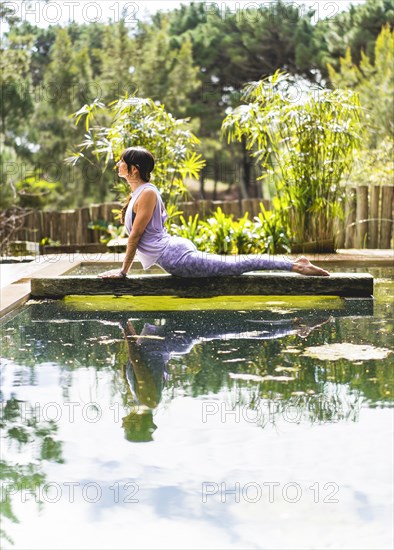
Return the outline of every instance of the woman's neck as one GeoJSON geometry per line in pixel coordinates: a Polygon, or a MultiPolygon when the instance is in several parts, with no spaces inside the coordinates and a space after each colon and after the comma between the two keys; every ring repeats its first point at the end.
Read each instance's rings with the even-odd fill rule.
{"type": "Polygon", "coordinates": [[[146,182],[142,180],[128,180],[128,183],[130,187],[131,192],[135,192],[137,189],[139,187],[148,182],[146,182]]]}

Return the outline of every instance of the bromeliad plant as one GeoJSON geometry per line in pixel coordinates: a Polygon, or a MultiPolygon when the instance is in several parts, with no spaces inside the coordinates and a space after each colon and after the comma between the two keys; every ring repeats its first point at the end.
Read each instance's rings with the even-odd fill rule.
{"type": "Polygon", "coordinates": [[[274,75],[260,81],[250,83],[244,88],[243,99],[246,103],[233,110],[223,122],[222,133],[228,137],[228,142],[246,140],[247,147],[258,160],[263,174],[260,179],[267,178],[275,184],[281,211],[291,235],[296,242],[308,242],[334,238],[336,220],[343,215],[343,205],[346,191],[341,182],[351,169],[354,150],[358,148],[361,140],[361,109],[357,95],[349,90],[320,90],[304,94],[304,100],[294,104],[283,92],[293,83],[288,75],[277,70],[274,75]]]}
{"type": "MultiPolygon", "coordinates": [[[[187,128],[187,119],[177,119],[165,110],[163,105],[159,105],[149,98],[125,97],[107,105],[103,104],[97,98],[91,105],[84,105],[74,116],[77,125],[84,119],[86,131],[84,142],[78,145],[78,150],[64,161],[73,165],[82,160],[88,161],[104,171],[116,162],[125,148],[131,146],[141,146],[151,151],[155,158],[155,168],[151,181],[160,189],[166,205],[174,205],[188,193],[183,181],[188,177],[198,179],[199,173],[206,163],[195,150],[199,143],[198,138],[187,128]]],[[[114,187],[118,192],[129,193],[129,188],[126,183],[121,182],[114,187]]]]}
{"type": "Polygon", "coordinates": [[[273,204],[274,210],[270,211],[265,208],[263,203],[260,203],[260,213],[254,218],[255,222],[255,230],[259,238],[260,242],[264,243],[264,250],[270,254],[283,253],[288,253],[291,251],[290,240],[285,228],[286,224],[284,217],[283,211],[280,207],[278,199],[274,197],[273,204]]]}
{"type": "Polygon", "coordinates": [[[282,253],[290,250],[288,237],[283,229],[282,221],[279,214],[265,210],[261,202],[261,212],[253,221],[249,219],[248,213],[238,220],[234,220],[232,215],[227,215],[219,208],[206,220],[200,220],[198,213],[194,217],[189,216],[187,220],[182,216],[179,217],[180,223],[172,223],[169,228],[171,234],[191,239],[199,250],[217,254],[282,253]]]}
{"type": "Polygon", "coordinates": [[[253,253],[261,249],[258,236],[256,233],[256,225],[249,219],[247,211],[242,218],[232,222],[233,226],[233,238],[236,254],[246,254],[253,253]]]}
{"type": "Polygon", "coordinates": [[[207,236],[207,244],[206,242],[207,251],[219,254],[231,254],[233,249],[233,232],[234,234],[232,216],[227,216],[219,206],[213,216],[204,221],[201,222],[202,228],[204,228],[207,236]]]}
{"type": "Polygon", "coordinates": [[[202,250],[204,249],[204,244],[206,240],[206,236],[201,226],[201,223],[199,219],[199,213],[194,216],[189,216],[187,221],[183,215],[179,215],[179,221],[176,223],[171,223],[169,230],[171,234],[191,240],[196,246],[202,250]]]}

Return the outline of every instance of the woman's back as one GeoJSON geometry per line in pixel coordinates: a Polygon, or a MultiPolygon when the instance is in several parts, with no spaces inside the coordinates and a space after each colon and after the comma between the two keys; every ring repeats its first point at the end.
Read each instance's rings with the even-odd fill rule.
{"type": "Polygon", "coordinates": [[[170,237],[164,225],[164,223],[168,216],[159,191],[152,183],[144,183],[137,188],[134,192],[131,200],[128,206],[125,216],[125,226],[129,235],[131,233],[133,222],[133,210],[135,205],[144,191],[150,189],[154,191],[156,195],[156,204],[152,216],[145,229],[138,243],[136,258],[141,261],[144,269],[148,269],[162,254],[167,247],[170,240],[170,237]]]}

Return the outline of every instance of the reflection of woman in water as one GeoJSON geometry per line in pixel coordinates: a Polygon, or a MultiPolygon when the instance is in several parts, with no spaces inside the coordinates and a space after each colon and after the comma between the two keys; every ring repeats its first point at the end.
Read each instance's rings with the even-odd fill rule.
{"type": "Polygon", "coordinates": [[[127,417],[122,420],[126,438],[131,441],[150,441],[156,426],[153,421],[153,411],[159,404],[164,383],[167,376],[166,365],[169,358],[162,341],[162,337],[149,334],[149,328],[154,325],[146,324],[140,335],[137,335],[132,323],[129,321],[122,325],[123,331],[127,344],[129,359],[124,369],[124,375],[136,405],[127,417]]]}
{"type": "Polygon", "coordinates": [[[144,148],[132,147],[123,151],[117,166],[119,176],[127,181],[130,186],[131,194],[122,212],[122,220],[128,232],[129,236],[125,258],[121,270],[114,270],[103,273],[101,277],[119,278],[126,277],[136,255],[146,270],[155,263],[171,274],[182,277],[202,277],[236,275],[255,270],[282,270],[291,271],[305,275],[328,276],[328,272],[310,263],[308,259],[302,257],[295,261],[285,258],[281,259],[273,258],[268,255],[238,255],[224,256],[205,253],[197,250],[196,246],[188,239],[169,235],[164,226],[167,214],[158,189],[149,182],[155,164],[152,154],[144,148]]]}
{"type": "Polygon", "coordinates": [[[128,350],[129,359],[124,369],[124,375],[135,402],[135,406],[128,416],[122,420],[126,438],[130,441],[151,441],[153,432],[158,428],[153,421],[153,410],[159,405],[164,384],[168,377],[167,364],[172,356],[188,354],[196,344],[209,340],[237,338],[264,340],[276,339],[291,335],[297,334],[301,337],[306,337],[314,329],[328,322],[331,318],[320,319],[305,323],[300,319],[288,319],[276,321],[261,321],[253,325],[246,320],[236,323],[231,317],[228,322],[212,323],[207,319],[207,323],[196,322],[183,325],[177,317],[163,325],[157,325],[146,323],[141,333],[137,334],[132,322],[121,323],[128,350]],[[213,330],[216,325],[221,329],[213,330]]]}

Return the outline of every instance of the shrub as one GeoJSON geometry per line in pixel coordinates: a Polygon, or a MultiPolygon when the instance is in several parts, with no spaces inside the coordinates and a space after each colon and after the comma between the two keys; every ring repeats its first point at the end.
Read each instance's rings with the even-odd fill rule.
{"type": "MultiPolygon", "coordinates": [[[[185,178],[199,178],[199,172],[206,163],[195,150],[200,142],[188,127],[187,120],[175,118],[165,110],[163,105],[159,105],[149,98],[125,97],[107,105],[103,104],[97,98],[91,105],[84,105],[74,116],[77,125],[84,119],[86,131],[85,140],[64,162],[73,165],[81,161],[99,164],[103,171],[119,159],[122,151],[129,146],[141,146],[151,151],[155,158],[155,167],[151,180],[159,189],[167,206],[176,204],[188,192],[184,184],[185,178]],[[109,120],[113,119],[109,126],[100,124],[109,120]]],[[[115,191],[129,194],[129,185],[122,181],[114,186],[115,191]]]]}
{"type": "Polygon", "coordinates": [[[190,216],[186,219],[180,215],[180,223],[172,223],[169,229],[171,234],[188,238],[202,251],[218,254],[281,253],[290,251],[289,239],[284,229],[280,214],[265,210],[261,202],[261,213],[252,220],[250,220],[247,212],[240,220],[234,220],[232,215],[225,215],[220,207],[205,221],[199,219],[198,213],[194,217],[190,216]]]}
{"type": "Polygon", "coordinates": [[[282,218],[285,222],[287,230],[296,242],[316,241],[322,239],[333,239],[335,234],[335,222],[343,213],[343,204],[346,191],[340,180],[350,172],[353,161],[353,151],[359,147],[362,129],[360,121],[361,109],[357,94],[348,90],[320,90],[306,93],[300,103],[294,103],[282,92],[292,84],[291,76],[277,71],[274,75],[260,81],[250,83],[244,88],[243,99],[247,103],[236,108],[223,121],[222,130],[229,142],[245,140],[247,147],[258,160],[262,171],[261,179],[267,178],[275,183],[282,218]]]}

